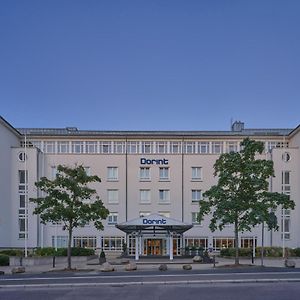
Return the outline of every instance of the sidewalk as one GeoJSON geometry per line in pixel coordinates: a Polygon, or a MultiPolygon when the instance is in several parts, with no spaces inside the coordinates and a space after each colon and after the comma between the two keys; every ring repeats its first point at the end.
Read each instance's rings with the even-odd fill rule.
{"type": "MultiPolygon", "coordinates": [[[[213,269],[213,264],[209,264],[193,263],[192,258],[175,259],[171,261],[167,259],[145,259],[141,258],[140,260],[136,262],[138,271],[148,271],[157,270],[160,264],[167,264],[169,270],[182,270],[182,266],[185,264],[191,264],[193,270],[206,270],[213,269]]],[[[56,264],[55,268],[50,264],[45,265],[25,266],[26,271],[25,274],[38,274],[42,273],[60,271],[66,269],[66,263],[62,264],[56,264]]],[[[90,273],[100,272],[101,268],[99,264],[98,259],[94,259],[86,262],[77,262],[72,263],[72,267],[78,271],[76,272],[92,272],[90,273]]],[[[264,267],[278,267],[285,268],[283,258],[264,258],[264,267]]],[[[225,258],[216,257],[216,268],[225,267],[234,264],[234,258],[229,259],[225,258]]],[[[116,271],[124,271],[125,264],[114,264],[116,260],[110,261],[114,266],[116,271]]],[[[6,275],[11,273],[13,266],[0,266],[0,271],[4,271],[6,275]]],[[[247,266],[252,265],[251,259],[240,258],[240,264],[247,266]]],[[[261,261],[259,257],[255,259],[253,266],[261,266],[261,261]]],[[[296,263],[296,268],[300,266],[300,258],[292,258],[296,263]]]]}

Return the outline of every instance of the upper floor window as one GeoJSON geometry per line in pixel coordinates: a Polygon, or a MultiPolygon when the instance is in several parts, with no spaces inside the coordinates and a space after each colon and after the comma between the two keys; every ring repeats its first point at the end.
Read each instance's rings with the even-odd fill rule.
{"type": "Polygon", "coordinates": [[[192,190],[192,202],[199,202],[202,198],[202,191],[200,190],[192,190]]]}
{"type": "Polygon", "coordinates": [[[159,189],[159,202],[162,203],[169,203],[170,201],[170,190],[161,189],[160,191],[159,189]]]}
{"type": "Polygon", "coordinates": [[[107,179],[113,181],[117,181],[118,179],[118,167],[108,167],[107,170],[107,179]]]}
{"type": "Polygon", "coordinates": [[[81,141],[72,141],[72,153],[83,153],[84,151],[84,143],[81,141]]]}
{"type": "Polygon", "coordinates": [[[226,152],[228,153],[233,152],[237,152],[238,148],[238,143],[236,142],[226,142],[226,152]]]}
{"type": "Polygon", "coordinates": [[[209,153],[209,142],[199,142],[198,145],[198,153],[205,154],[209,153]]]}
{"type": "Polygon", "coordinates": [[[136,154],[140,152],[139,149],[139,142],[135,141],[131,141],[127,142],[127,149],[128,153],[132,154],[136,154]]]}
{"type": "Polygon", "coordinates": [[[57,144],[57,152],[60,153],[69,153],[69,142],[67,141],[58,141],[57,144]]]}
{"type": "Polygon", "coordinates": [[[192,212],[192,224],[196,224],[199,225],[202,224],[198,221],[199,213],[200,212],[192,212]]]}
{"type": "Polygon", "coordinates": [[[108,216],[108,224],[110,225],[117,224],[118,220],[118,213],[116,212],[111,212],[108,216]]]}
{"type": "Polygon", "coordinates": [[[142,153],[148,154],[149,153],[153,153],[153,143],[151,142],[142,142],[142,153]]]}
{"type": "Polygon", "coordinates": [[[97,142],[95,141],[87,141],[86,144],[85,149],[86,153],[97,153],[97,142]]]}
{"type": "Polygon", "coordinates": [[[104,142],[100,142],[100,153],[106,154],[107,153],[111,153],[111,148],[112,150],[111,144],[112,143],[108,141],[106,142],[102,141],[104,142]]]}
{"type": "Polygon", "coordinates": [[[140,170],[140,180],[150,180],[150,168],[148,167],[141,167],[140,170]]]}
{"type": "Polygon", "coordinates": [[[109,189],[111,190],[107,190],[107,195],[108,203],[111,204],[115,204],[119,203],[119,191],[116,189],[109,189]]]}
{"type": "Polygon", "coordinates": [[[184,142],[184,153],[191,154],[195,153],[195,147],[196,143],[194,142],[184,142]]]}
{"type": "Polygon", "coordinates": [[[44,144],[44,148],[43,152],[48,153],[55,153],[55,142],[53,141],[45,141],[44,144]]]}
{"type": "Polygon", "coordinates": [[[167,142],[156,142],[156,153],[164,154],[167,153],[167,142]]]}
{"type": "Polygon", "coordinates": [[[125,142],[114,142],[114,153],[119,154],[125,153],[125,142]]]}
{"type": "Polygon", "coordinates": [[[177,142],[174,141],[170,142],[170,153],[174,154],[178,154],[181,153],[181,142],[177,142]]]}
{"type": "Polygon", "coordinates": [[[212,142],[212,153],[215,154],[219,154],[223,153],[223,142],[212,142]]]}
{"type": "Polygon", "coordinates": [[[160,167],[159,170],[159,179],[162,180],[169,180],[169,168],[167,167],[160,167]]]}
{"type": "Polygon", "coordinates": [[[202,167],[192,167],[192,180],[201,180],[202,178],[202,167]]]}
{"type": "Polygon", "coordinates": [[[150,190],[146,189],[142,189],[141,191],[140,189],[140,202],[143,203],[150,203],[151,201],[151,194],[150,190]]]}

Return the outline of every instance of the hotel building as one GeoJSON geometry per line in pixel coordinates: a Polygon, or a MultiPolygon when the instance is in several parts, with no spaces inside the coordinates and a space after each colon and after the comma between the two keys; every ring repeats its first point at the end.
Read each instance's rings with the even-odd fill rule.
{"type": "MultiPolygon", "coordinates": [[[[247,137],[261,141],[265,144],[265,151],[262,157],[274,161],[275,177],[270,179],[270,191],[288,194],[296,203],[295,210],[284,210],[279,206],[276,212],[279,226],[279,231],[264,230],[264,245],[271,246],[300,247],[300,205],[300,127],[293,129],[246,129],[243,122],[234,122],[230,131],[88,131],[70,127],[60,129],[42,128],[15,128],[0,116],[0,189],[1,193],[0,228],[0,248],[24,248],[24,242],[28,248],[43,247],[67,247],[67,233],[63,229],[61,224],[40,224],[39,217],[33,214],[33,204],[28,202],[28,198],[41,196],[34,183],[44,176],[54,179],[58,164],[72,166],[80,164],[84,166],[88,174],[100,176],[102,182],[96,186],[97,192],[110,212],[108,217],[104,222],[104,231],[97,231],[92,224],[74,230],[72,246],[90,247],[108,252],[121,253],[123,241],[127,243],[129,254],[138,256],[151,255],[182,255],[184,247],[200,246],[218,251],[223,247],[234,247],[233,226],[229,224],[223,231],[210,232],[208,225],[210,220],[208,215],[200,224],[196,221],[203,193],[218,181],[214,174],[213,165],[221,153],[240,150],[240,142],[247,137]]],[[[261,246],[262,228],[260,224],[250,232],[240,233],[239,247],[261,246]]]]}

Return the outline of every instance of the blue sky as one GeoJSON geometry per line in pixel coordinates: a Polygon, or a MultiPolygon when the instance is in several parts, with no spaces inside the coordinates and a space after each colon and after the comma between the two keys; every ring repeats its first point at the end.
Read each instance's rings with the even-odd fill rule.
{"type": "Polygon", "coordinates": [[[181,0],[119,0],[47,0],[30,1],[0,0],[0,114],[15,127],[57,127],[76,126],[81,129],[116,130],[228,130],[232,119],[245,121],[246,127],[257,128],[293,128],[300,124],[300,0],[181,0]]]}

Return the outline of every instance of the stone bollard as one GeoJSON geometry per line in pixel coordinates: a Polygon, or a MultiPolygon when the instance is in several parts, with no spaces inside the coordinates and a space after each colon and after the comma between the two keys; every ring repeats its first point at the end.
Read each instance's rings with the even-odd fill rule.
{"type": "Polygon", "coordinates": [[[130,262],[126,265],[125,266],[125,270],[128,271],[133,271],[137,270],[137,266],[135,262],[130,262]]]}
{"type": "Polygon", "coordinates": [[[296,264],[294,260],[288,259],[286,259],[285,262],[285,267],[290,268],[295,268],[296,264]]]}
{"type": "Polygon", "coordinates": [[[26,273],[25,272],[25,267],[23,266],[19,266],[15,267],[11,270],[12,274],[26,273]]]}
{"type": "Polygon", "coordinates": [[[192,266],[189,264],[184,265],[182,266],[184,270],[192,270],[192,266]]]}
{"type": "Polygon", "coordinates": [[[161,264],[159,267],[159,271],[167,271],[168,268],[166,264],[161,264]]]}
{"type": "Polygon", "coordinates": [[[104,272],[110,272],[114,271],[114,267],[108,262],[106,262],[102,264],[102,266],[101,271],[104,272]]]}

